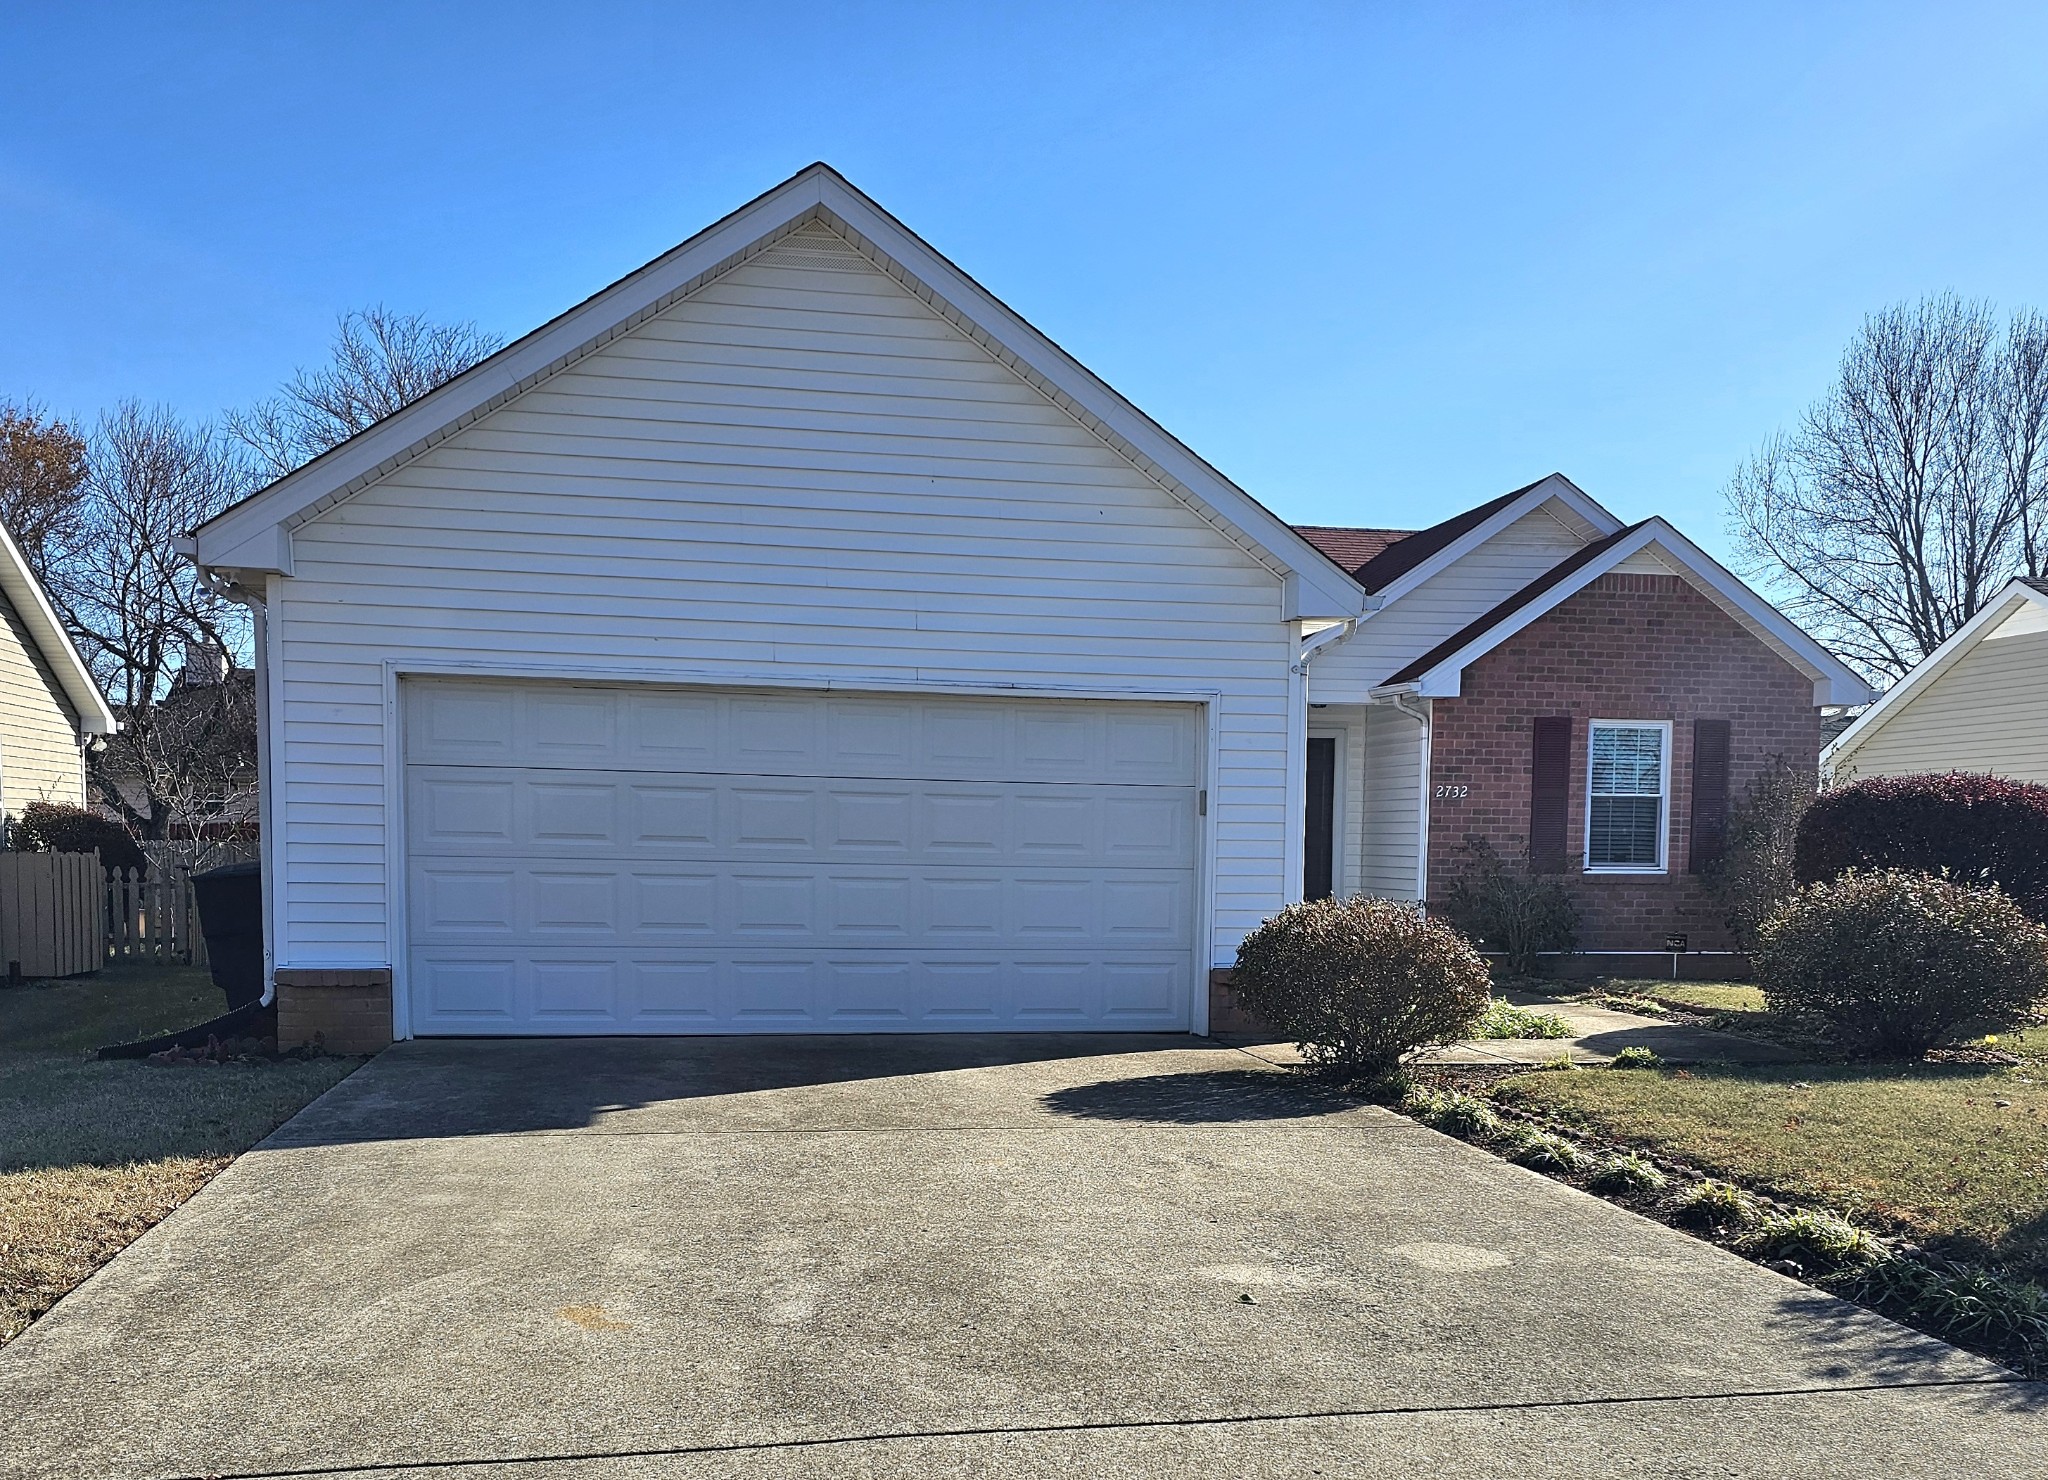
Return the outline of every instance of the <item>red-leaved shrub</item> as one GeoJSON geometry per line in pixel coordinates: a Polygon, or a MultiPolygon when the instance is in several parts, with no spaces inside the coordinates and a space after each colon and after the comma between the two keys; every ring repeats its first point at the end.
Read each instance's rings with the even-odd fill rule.
{"type": "Polygon", "coordinates": [[[1899,869],[1946,876],[1963,884],[1995,884],[2036,919],[2048,919],[2048,786],[1970,774],[1955,773],[1865,779],[1821,794],[1807,810],[1798,827],[1794,866],[1800,884],[1832,880],[1849,871],[1899,869]]]}

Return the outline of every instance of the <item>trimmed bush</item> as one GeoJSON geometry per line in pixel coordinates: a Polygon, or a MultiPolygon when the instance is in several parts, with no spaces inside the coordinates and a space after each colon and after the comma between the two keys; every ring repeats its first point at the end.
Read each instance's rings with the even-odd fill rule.
{"type": "Polygon", "coordinates": [[[1450,883],[1441,902],[1441,913],[1484,949],[1499,953],[1511,975],[1535,976],[1543,952],[1571,953],[1576,948],[1579,918],[1576,906],[1559,877],[1510,868],[1483,838],[1470,837],[1460,849],[1470,860],[1450,883]]]}
{"type": "Polygon", "coordinates": [[[131,870],[147,873],[148,860],[131,835],[120,824],[88,809],[50,802],[27,803],[12,829],[13,846],[20,851],[86,853],[98,850],[103,868],[110,870],[131,870]]]}
{"type": "Polygon", "coordinates": [[[1944,875],[1960,883],[1996,884],[2035,919],[2048,919],[2048,786],[1961,773],[1868,779],[1825,792],[1808,807],[1798,826],[1794,868],[1800,884],[1829,881],[1850,871],[1907,870],[1944,875]]]}
{"type": "Polygon", "coordinates": [[[2048,931],[1996,888],[1970,886],[1925,874],[1889,871],[1851,874],[1804,890],[1765,925],[1753,963],[1770,1010],[1816,1019],[1830,1027],[1849,1050],[1874,1056],[1919,1057],[1967,1023],[2004,1025],[2031,1021],[2048,990],[2048,931]]]}
{"type": "Polygon", "coordinates": [[[1358,897],[1309,901],[1293,904],[1249,933],[1239,948],[1232,988],[1246,1010],[1292,1038],[1310,1063],[1361,1078],[1388,1077],[1410,1049],[1467,1037],[1489,1000],[1490,980],[1484,960],[1453,928],[1427,917],[1412,903],[1358,897]]]}

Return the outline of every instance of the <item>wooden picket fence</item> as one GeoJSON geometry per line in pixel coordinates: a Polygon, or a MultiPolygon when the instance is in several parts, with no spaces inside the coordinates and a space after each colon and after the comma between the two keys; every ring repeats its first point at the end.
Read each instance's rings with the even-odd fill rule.
{"type": "Polygon", "coordinates": [[[108,961],[174,960],[202,966],[208,962],[196,898],[189,873],[182,869],[163,869],[144,874],[134,870],[109,870],[105,877],[105,951],[108,961]]]}
{"type": "Polygon", "coordinates": [[[0,852],[0,977],[15,979],[64,977],[100,969],[106,958],[106,894],[102,888],[102,873],[98,853],[0,852]]]}

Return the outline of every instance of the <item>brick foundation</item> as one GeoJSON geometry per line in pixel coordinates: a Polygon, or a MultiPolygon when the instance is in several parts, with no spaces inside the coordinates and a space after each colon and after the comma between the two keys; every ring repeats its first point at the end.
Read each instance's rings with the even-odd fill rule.
{"type": "Polygon", "coordinates": [[[1247,1034],[1277,1037],[1276,1031],[1244,1010],[1231,988],[1232,968],[1213,968],[1209,974],[1209,997],[1210,1007],[1209,1030],[1211,1034],[1247,1034]]]}
{"type": "Polygon", "coordinates": [[[1628,573],[1603,576],[1466,668],[1460,698],[1433,700],[1432,781],[1437,788],[1469,787],[1469,793],[1431,802],[1428,895],[1437,900],[1469,856],[1459,851],[1470,837],[1483,838],[1510,863],[1528,859],[1533,718],[1569,715],[1572,725],[1566,881],[1580,909],[1581,948],[1654,952],[1666,934],[1685,933],[1696,951],[1731,947],[1722,911],[1699,875],[1689,871],[1693,720],[1706,717],[1730,722],[1730,802],[1777,755],[1812,775],[1820,741],[1811,681],[1678,576],[1628,573]],[[1673,721],[1667,871],[1660,874],[1589,874],[1582,871],[1588,722],[1593,719],[1673,721]]]}
{"type": "Polygon", "coordinates": [[[335,1054],[368,1054],[380,1051],[392,1043],[392,972],[385,968],[317,969],[281,968],[274,971],[280,1049],[314,1045],[335,1054]]]}

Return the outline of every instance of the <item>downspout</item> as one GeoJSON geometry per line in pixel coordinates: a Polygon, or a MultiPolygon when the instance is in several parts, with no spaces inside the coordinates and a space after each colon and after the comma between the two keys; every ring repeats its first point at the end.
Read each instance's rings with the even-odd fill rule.
{"type": "Polygon", "coordinates": [[[263,983],[259,1006],[272,1006],[275,998],[274,972],[276,937],[273,921],[277,897],[275,883],[277,872],[272,854],[276,834],[272,824],[272,795],[271,692],[266,599],[206,568],[199,567],[200,580],[211,591],[248,609],[252,622],[254,679],[257,714],[257,744],[259,835],[258,853],[262,885],[263,983]]]}

